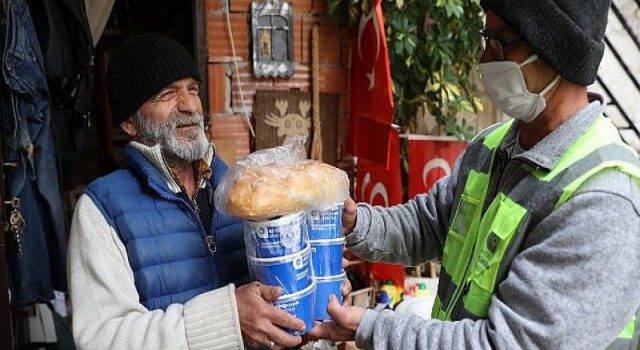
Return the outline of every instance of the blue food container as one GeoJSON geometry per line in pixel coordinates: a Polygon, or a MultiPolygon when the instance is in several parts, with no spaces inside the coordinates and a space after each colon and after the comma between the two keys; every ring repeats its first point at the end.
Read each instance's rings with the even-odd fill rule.
{"type": "Polygon", "coordinates": [[[304,249],[306,242],[306,220],[305,213],[301,212],[299,213],[283,216],[276,219],[263,221],[253,221],[245,220],[244,227],[245,244],[248,255],[252,257],[265,258],[279,257],[292,254],[300,251],[304,249]]]}
{"type": "Polygon", "coordinates": [[[311,211],[306,215],[307,223],[307,228],[310,240],[315,240],[334,239],[343,237],[342,230],[342,214],[344,205],[341,203],[335,205],[324,211],[311,211]]]}
{"type": "Polygon", "coordinates": [[[343,272],[342,265],[343,251],[345,243],[345,238],[336,238],[338,239],[322,240],[314,240],[310,241],[312,260],[314,275],[317,277],[322,277],[339,275],[343,272]]]}
{"type": "Polygon", "coordinates": [[[250,277],[264,284],[283,287],[283,294],[290,294],[298,292],[306,288],[311,284],[313,275],[312,268],[310,261],[310,247],[308,246],[303,250],[296,253],[280,257],[272,258],[260,258],[248,257],[248,265],[250,277]]]}
{"type": "Polygon", "coordinates": [[[331,316],[328,314],[327,309],[330,295],[333,294],[337,297],[340,303],[343,303],[342,286],[347,274],[343,272],[339,275],[314,278],[316,283],[315,319],[319,321],[331,320],[331,316]]]}
{"type": "Polygon", "coordinates": [[[272,303],[276,306],[286,311],[304,321],[306,328],[304,331],[296,331],[284,328],[289,333],[295,335],[301,335],[306,333],[312,329],[314,325],[315,315],[315,295],[316,285],[313,280],[312,283],[306,288],[296,293],[283,295],[272,303]]]}

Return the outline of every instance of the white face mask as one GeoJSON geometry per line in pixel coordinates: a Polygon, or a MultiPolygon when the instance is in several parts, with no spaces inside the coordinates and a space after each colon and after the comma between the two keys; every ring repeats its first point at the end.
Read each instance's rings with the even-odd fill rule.
{"type": "Polygon", "coordinates": [[[546,108],[546,102],[543,96],[558,83],[560,79],[559,75],[546,87],[538,94],[531,93],[527,88],[520,68],[538,59],[537,55],[533,55],[520,64],[509,61],[503,61],[483,63],[479,65],[483,80],[483,84],[490,98],[495,106],[504,113],[514,118],[527,123],[532,121],[546,108]]]}

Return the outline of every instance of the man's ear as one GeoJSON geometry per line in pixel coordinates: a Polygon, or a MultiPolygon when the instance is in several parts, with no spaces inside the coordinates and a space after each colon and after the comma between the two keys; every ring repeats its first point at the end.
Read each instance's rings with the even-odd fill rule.
{"type": "Polygon", "coordinates": [[[138,129],[133,119],[134,117],[135,116],[130,116],[130,117],[122,121],[120,124],[121,129],[127,134],[131,137],[134,138],[138,135],[138,129]]]}

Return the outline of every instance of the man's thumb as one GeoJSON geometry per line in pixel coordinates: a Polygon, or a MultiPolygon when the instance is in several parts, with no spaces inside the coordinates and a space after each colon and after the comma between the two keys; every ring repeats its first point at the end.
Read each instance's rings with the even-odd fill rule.
{"type": "Polygon", "coordinates": [[[281,296],[282,292],[282,288],[280,287],[271,286],[267,285],[260,285],[259,288],[259,292],[261,297],[267,301],[272,302],[276,300],[281,296]]]}
{"type": "Polygon", "coordinates": [[[327,311],[332,317],[336,323],[340,322],[341,310],[341,306],[339,302],[339,301],[335,295],[331,294],[329,300],[328,306],[327,307],[327,311]]]}

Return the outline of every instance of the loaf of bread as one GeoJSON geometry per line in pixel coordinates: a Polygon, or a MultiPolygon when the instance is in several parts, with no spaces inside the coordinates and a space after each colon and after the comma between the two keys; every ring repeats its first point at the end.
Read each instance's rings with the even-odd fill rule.
{"type": "Polygon", "coordinates": [[[328,207],[336,203],[344,201],[348,195],[349,180],[347,174],[343,171],[330,165],[316,161],[303,161],[292,164],[276,164],[257,167],[246,167],[237,172],[235,177],[230,181],[226,197],[224,201],[225,205],[224,211],[229,215],[251,220],[259,220],[293,213],[306,210],[328,207]]]}

